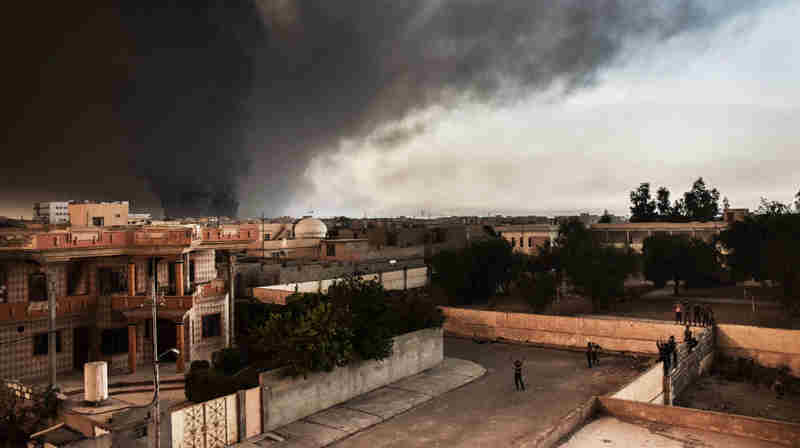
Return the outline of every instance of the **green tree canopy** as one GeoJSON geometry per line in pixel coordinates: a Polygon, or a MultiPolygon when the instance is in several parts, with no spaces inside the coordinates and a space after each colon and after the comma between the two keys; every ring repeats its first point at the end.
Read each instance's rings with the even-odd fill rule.
{"type": "Polygon", "coordinates": [[[693,184],[691,189],[684,194],[684,201],[686,209],[686,215],[689,220],[705,222],[715,219],[719,214],[719,204],[720,192],[715,188],[709,190],[706,185],[702,177],[699,177],[693,184]]]}
{"type": "Polygon", "coordinates": [[[655,220],[657,204],[651,197],[649,183],[641,183],[637,189],[630,192],[630,196],[631,208],[630,206],[631,215],[630,222],[645,222],[655,220]]]}

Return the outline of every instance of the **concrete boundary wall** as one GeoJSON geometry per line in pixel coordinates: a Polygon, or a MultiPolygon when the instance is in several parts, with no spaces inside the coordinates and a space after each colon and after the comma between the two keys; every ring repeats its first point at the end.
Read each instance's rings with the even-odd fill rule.
{"type": "Polygon", "coordinates": [[[263,373],[259,377],[262,390],[263,422],[263,431],[269,431],[404,378],[434,367],[443,360],[443,333],[441,328],[421,330],[394,337],[393,355],[381,361],[364,361],[337,368],[330,372],[314,372],[305,377],[284,377],[282,368],[263,373]]]}
{"type": "MultiPolygon", "coordinates": [[[[340,278],[328,279],[259,287],[254,287],[252,293],[254,297],[263,302],[285,305],[288,297],[295,293],[326,293],[329,287],[338,281],[343,280],[340,278]]],[[[424,287],[427,283],[428,267],[417,267],[405,269],[361,275],[360,278],[367,281],[373,280],[381,282],[386,290],[400,290],[424,287]]]]}
{"type": "Polygon", "coordinates": [[[557,422],[555,425],[537,434],[536,438],[529,444],[527,443],[523,446],[530,446],[533,448],[550,448],[556,446],[560,440],[582,426],[589,419],[595,415],[599,408],[599,402],[597,397],[592,397],[587,402],[571,411],[557,422]]]}
{"type": "Polygon", "coordinates": [[[622,420],[634,419],[707,431],[711,431],[771,442],[790,447],[797,447],[800,439],[800,424],[779,421],[724,413],[672,406],[666,406],[607,397],[600,397],[599,402],[602,410],[622,420]]]}
{"type": "Polygon", "coordinates": [[[718,324],[716,328],[716,344],[718,353],[724,356],[736,358],[741,357],[753,359],[759,365],[772,368],[778,368],[784,365],[789,367],[794,377],[800,377],[800,330],[779,329],[727,324],[718,324]]]}
{"type": "Polygon", "coordinates": [[[627,385],[612,395],[612,398],[642,402],[648,403],[661,404],[665,401],[663,392],[664,386],[664,371],[662,362],[658,362],[643,374],[637,377],[627,385]]]}
{"type": "Polygon", "coordinates": [[[677,349],[678,365],[673,367],[667,378],[667,383],[664,388],[668,391],[668,400],[665,400],[665,404],[673,404],[676,398],[691,384],[695,382],[697,378],[707,373],[712,366],[714,354],[714,332],[713,328],[704,328],[695,336],[698,341],[698,345],[689,353],[688,347],[685,342],[679,343],[677,349]]]}
{"type": "Polygon", "coordinates": [[[549,346],[584,349],[589,341],[599,344],[604,351],[629,352],[651,354],[657,354],[656,341],[673,335],[679,340],[683,331],[683,327],[664,321],[629,320],[625,319],[557,316],[523,313],[515,313],[448,307],[440,307],[446,318],[444,329],[450,334],[466,337],[475,337],[493,339],[502,338],[513,341],[533,343],[549,346]]]}

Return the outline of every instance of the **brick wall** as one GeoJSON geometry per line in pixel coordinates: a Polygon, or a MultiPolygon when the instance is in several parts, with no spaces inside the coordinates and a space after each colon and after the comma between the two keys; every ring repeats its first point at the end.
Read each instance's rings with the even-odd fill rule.
{"type": "Polygon", "coordinates": [[[678,343],[678,361],[677,366],[673,366],[667,378],[669,394],[669,400],[668,404],[672,404],[681,393],[700,376],[707,372],[710,368],[713,360],[714,348],[714,335],[713,328],[705,328],[701,333],[700,328],[693,327],[694,337],[699,341],[690,354],[686,343],[678,343]]]}

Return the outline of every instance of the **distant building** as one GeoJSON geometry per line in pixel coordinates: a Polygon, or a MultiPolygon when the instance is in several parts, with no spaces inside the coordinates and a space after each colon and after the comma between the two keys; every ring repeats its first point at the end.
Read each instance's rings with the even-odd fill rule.
{"type": "Polygon", "coordinates": [[[519,225],[507,225],[495,227],[495,232],[512,246],[513,251],[533,255],[538,254],[538,248],[542,246],[547,242],[553,244],[558,235],[558,226],[550,224],[521,224],[519,225]]]}
{"type": "Polygon", "coordinates": [[[34,209],[33,216],[34,221],[50,224],[66,224],[70,222],[69,209],[68,210],[69,201],[64,201],[62,202],[38,202],[34,204],[33,211],[34,209]]]}
{"type": "Polygon", "coordinates": [[[129,213],[127,221],[128,225],[143,225],[148,224],[152,222],[152,215],[149,213],[129,213]]]}
{"type": "Polygon", "coordinates": [[[100,202],[88,201],[73,201],[68,204],[70,224],[74,227],[99,227],[124,226],[128,224],[129,206],[129,201],[100,202]]]}

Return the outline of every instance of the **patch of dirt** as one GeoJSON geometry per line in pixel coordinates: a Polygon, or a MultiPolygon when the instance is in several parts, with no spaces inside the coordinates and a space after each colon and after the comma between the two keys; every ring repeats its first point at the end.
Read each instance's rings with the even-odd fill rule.
{"type": "Polygon", "coordinates": [[[782,398],[778,398],[777,394],[765,385],[739,381],[730,381],[719,375],[702,377],[688,388],[676,401],[676,405],[705,410],[800,423],[800,394],[795,390],[788,390],[782,398]]]}

